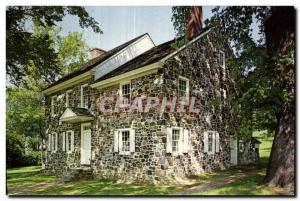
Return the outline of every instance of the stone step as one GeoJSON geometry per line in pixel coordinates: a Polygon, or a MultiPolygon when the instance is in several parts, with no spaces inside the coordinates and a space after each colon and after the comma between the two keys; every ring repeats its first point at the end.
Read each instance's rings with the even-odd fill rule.
{"type": "Polygon", "coordinates": [[[78,180],[84,180],[93,179],[92,171],[90,167],[86,167],[84,166],[85,167],[71,168],[70,168],[66,171],[60,176],[61,181],[66,182],[78,180]]]}

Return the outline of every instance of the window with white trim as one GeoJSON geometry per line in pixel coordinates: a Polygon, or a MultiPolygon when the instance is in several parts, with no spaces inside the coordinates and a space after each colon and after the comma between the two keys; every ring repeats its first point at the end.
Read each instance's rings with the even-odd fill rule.
{"type": "Polygon", "coordinates": [[[124,82],[126,83],[121,83],[120,86],[120,97],[124,99],[122,100],[126,102],[123,103],[130,103],[131,101],[131,82],[124,82]]]}
{"type": "Polygon", "coordinates": [[[57,96],[52,96],[51,99],[51,115],[53,118],[56,114],[57,110],[57,96]]]}
{"type": "Polygon", "coordinates": [[[90,108],[90,103],[91,105],[90,99],[90,95],[88,93],[88,86],[89,88],[88,84],[85,84],[81,86],[81,108],[86,108],[86,109],[90,108]]]}
{"type": "Polygon", "coordinates": [[[178,154],[188,153],[189,149],[189,131],[188,129],[184,129],[180,127],[170,127],[172,128],[167,128],[167,138],[166,151],[167,153],[178,154]]]}
{"type": "Polygon", "coordinates": [[[71,107],[70,101],[70,97],[72,92],[72,90],[68,90],[66,93],[66,107],[71,107]]]}
{"type": "Polygon", "coordinates": [[[204,132],[204,151],[205,153],[214,154],[219,152],[220,150],[220,146],[219,133],[216,131],[208,131],[204,132]]]}
{"type": "Polygon", "coordinates": [[[128,129],[119,129],[115,131],[114,136],[114,152],[119,152],[120,155],[130,155],[130,153],[135,152],[135,130],[131,128],[126,128],[128,129]]]}
{"type": "Polygon", "coordinates": [[[220,66],[224,68],[225,68],[225,53],[223,51],[219,51],[218,61],[220,66]]]}
{"type": "Polygon", "coordinates": [[[74,132],[70,130],[66,132],[66,150],[69,154],[70,153],[73,151],[74,147],[74,132]]]}
{"type": "Polygon", "coordinates": [[[58,138],[57,133],[54,132],[54,133],[48,135],[48,151],[52,151],[53,153],[57,151],[57,144],[58,138]]]}
{"type": "Polygon", "coordinates": [[[188,97],[189,95],[189,79],[185,78],[186,77],[179,76],[178,81],[178,89],[179,97],[188,97]]]}
{"type": "Polygon", "coordinates": [[[182,137],[179,129],[172,129],[172,152],[178,152],[179,150],[179,141],[182,137]]]}

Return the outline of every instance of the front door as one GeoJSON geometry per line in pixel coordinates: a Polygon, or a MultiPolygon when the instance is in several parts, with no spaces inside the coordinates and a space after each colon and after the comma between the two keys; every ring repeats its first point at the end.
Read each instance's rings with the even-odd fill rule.
{"type": "Polygon", "coordinates": [[[81,126],[81,164],[86,165],[90,165],[91,155],[91,123],[82,123],[81,126]]]}
{"type": "Polygon", "coordinates": [[[230,149],[231,151],[230,155],[231,153],[230,161],[231,165],[237,165],[238,161],[237,156],[238,158],[238,149],[237,138],[234,136],[230,136],[230,149]]]}

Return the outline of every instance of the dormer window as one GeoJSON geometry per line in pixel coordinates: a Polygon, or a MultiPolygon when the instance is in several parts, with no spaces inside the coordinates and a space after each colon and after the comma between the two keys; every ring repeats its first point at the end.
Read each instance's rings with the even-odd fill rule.
{"type": "Polygon", "coordinates": [[[128,101],[126,102],[130,103],[131,97],[131,83],[129,82],[124,82],[126,83],[121,83],[120,86],[120,98],[121,98],[125,99],[122,101],[128,101]]]}
{"type": "Polygon", "coordinates": [[[53,118],[56,114],[57,110],[57,96],[52,96],[51,99],[51,115],[53,118]]]}
{"type": "Polygon", "coordinates": [[[189,80],[187,78],[180,76],[179,75],[178,84],[178,88],[179,96],[182,97],[188,97],[189,95],[189,80]]]}
{"type": "Polygon", "coordinates": [[[225,68],[225,53],[223,51],[219,51],[219,55],[218,60],[219,64],[221,67],[225,68]]]}
{"type": "Polygon", "coordinates": [[[88,93],[88,86],[89,88],[88,84],[85,84],[81,86],[81,108],[85,108],[88,109],[90,105],[90,97],[88,93]]]}

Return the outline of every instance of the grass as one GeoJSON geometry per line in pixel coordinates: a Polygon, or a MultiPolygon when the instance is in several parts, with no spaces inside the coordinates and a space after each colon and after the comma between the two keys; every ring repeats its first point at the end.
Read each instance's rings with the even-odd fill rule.
{"type": "Polygon", "coordinates": [[[260,160],[261,164],[257,166],[247,167],[236,167],[222,171],[211,173],[206,173],[190,178],[190,184],[156,186],[150,185],[124,184],[119,184],[113,181],[99,180],[84,180],[65,183],[59,182],[55,176],[43,174],[40,167],[35,166],[31,167],[16,168],[7,170],[7,186],[9,195],[160,195],[177,194],[182,192],[195,186],[218,182],[223,178],[236,177],[233,181],[224,185],[216,187],[213,186],[204,192],[194,192],[195,195],[276,195],[287,194],[280,189],[270,188],[263,185],[263,180],[271,148],[273,137],[267,137],[261,132],[257,132],[253,134],[262,142],[260,145],[260,160]],[[243,177],[236,176],[238,175],[243,175],[243,177]]]}
{"type": "Polygon", "coordinates": [[[47,175],[43,173],[41,167],[35,166],[30,167],[7,169],[7,187],[9,195],[163,195],[178,192],[182,190],[182,188],[173,186],[160,186],[146,185],[122,184],[118,184],[112,181],[98,180],[87,180],[77,181],[65,183],[59,182],[55,176],[47,175]]]}

